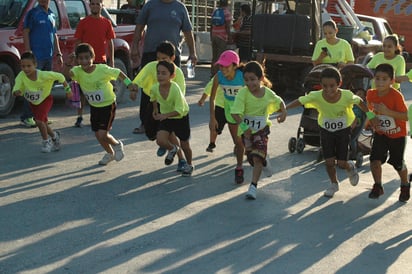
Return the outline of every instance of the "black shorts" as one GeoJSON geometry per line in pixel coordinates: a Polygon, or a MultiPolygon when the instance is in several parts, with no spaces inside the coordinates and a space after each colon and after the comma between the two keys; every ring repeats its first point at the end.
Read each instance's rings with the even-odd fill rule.
{"type": "Polygon", "coordinates": [[[177,137],[182,141],[186,141],[189,140],[190,136],[190,129],[189,114],[179,119],[166,119],[160,122],[159,126],[159,130],[163,130],[168,132],[170,133],[174,132],[177,137]]]}
{"type": "Polygon", "coordinates": [[[388,157],[388,151],[389,153],[389,159],[387,162],[393,166],[395,170],[399,171],[402,170],[404,163],[404,153],[406,145],[406,137],[390,138],[385,135],[378,134],[374,133],[373,142],[370,155],[370,161],[377,161],[375,160],[381,161],[382,164],[385,163],[388,157]]]}
{"type": "Polygon", "coordinates": [[[116,109],[116,103],[111,104],[111,105],[103,107],[98,107],[90,106],[90,119],[92,130],[93,131],[104,130],[109,131],[111,130],[113,121],[114,121],[116,109]]]}
{"type": "Polygon", "coordinates": [[[217,106],[215,106],[215,117],[217,121],[218,125],[218,126],[216,130],[218,135],[220,135],[222,132],[226,123],[227,123],[227,120],[226,120],[224,108],[217,106]]]}
{"type": "Polygon", "coordinates": [[[351,128],[349,127],[344,129],[333,132],[327,131],[326,129],[320,128],[320,136],[322,151],[324,159],[334,158],[334,157],[338,160],[348,160],[348,149],[350,138],[350,134],[351,128]]]}

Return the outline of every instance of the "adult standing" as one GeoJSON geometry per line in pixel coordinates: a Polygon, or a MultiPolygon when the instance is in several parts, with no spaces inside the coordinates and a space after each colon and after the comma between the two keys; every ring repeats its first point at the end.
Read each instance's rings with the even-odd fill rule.
{"type": "Polygon", "coordinates": [[[245,63],[251,60],[252,56],[251,45],[251,38],[252,22],[251,9],[248,4],[242,4],[241,7],[241,14],[238,20],[240,23],[240,27],[238,32],[236,32],[236,43],[239,50],[239,55],[241,62],[245,63]]]}
{"type": "MultiPolygon", "coordinates": [[[[75,32],[76,44],[83,43],[88,43],[93,47],[95,54],[94,64],[107,64],[112,67],[114,67],[114,51],[113,40],[115,37],[115,33],[111,21],[101,15],[101,13],[103,6],[103,0],[90,0],[90,8],[91,14],[80,20],[75,32]],[[109,55],[105,55],[107,51],[109,55]]],[[[75,125],[77,127],[81,127],[83,119],[82,115],[85,101],[83,94],[81,108],[78,109],[78,116],[75,125]]]]}
{"type": "MultiPolygon", "coordinates": [[[[37,60],[37,68],[41,70],[50,71],[52,70],[53,55],[55,53],[58,59],[58,63],[62,66],[63,62],[62,55],[60,50],[58,37],[56,31],[56,16],[49,8],[50,0],[38,0],[38,5],[30,10],[27,14],[24,20],[23,35],[24,45],[26,51],[32,51],[37,60]]],[[[23,124],[29,127],[35,127],[35,123],[33,117],[28,101],[24,99],[23,113],[20,118],[22,123],[23,124]]]]}
{"type": "Polygon", "coordinates": [[[212,53],[211,74],[212,78],[215,75],[219,68],[215,64],[220,56],[227,48],[228,43],[232,42],[231,32],[230,31],[232,20],[232,16],[228,8],[228,0],[219,0],[219,6],[213,11],[212,16],[210,30],[210,35],[212,47],[212,53]]]}
{"type": "MultiPolygon", "coordinates": [[[[131,52],[132,61],[138,62],[141,57],[141,67],[152,61],[156,61],[156,49],[158,45],[167,40],[175,46],[176,50],[176,56],[174,63],[180,67],[181,61],[180,55],[181,51],[180,43],[181,39],[180,32],[182,31],[189,50],[189,58],[193,64],[197,64],[197,57],[195,49],[194,37],[188,12],[184,4],[176,0],[149,0],[142,8],[137,19],[134,37],[131,52]],[[146,26],[146,31],[144,41],[143,54],[139,50],[139,41],[142,39],[144,27],[146,26]]],[[[142,92],[140,104],[140,112],[139,116],[141,121],[140,127],[134,129],[133,133],[145,133],[144,124],[146,112],[145,109],[150,102],[150,98],[142,92]]]]}

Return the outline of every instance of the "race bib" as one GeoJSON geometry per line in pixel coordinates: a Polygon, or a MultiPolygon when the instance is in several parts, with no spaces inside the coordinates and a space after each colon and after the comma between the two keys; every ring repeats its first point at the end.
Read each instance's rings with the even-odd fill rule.
{"type": "Polygon", "coordinates": [[[90,92],[84,92],[84,94],[88,102],[93,103],[99,103],[104,101],[103,91],[99,90],[98,91],[90,92]]]}
{"type": "Polygon", "coordinates": [[[331,132],[334,132],[346,128],[347,122],[347,121],[346,117],[340,117],[338,118],[324,118],[323,121],[322,128],[323,128],[331,132]]]}
{"type": "Polygon", "coordinates": [[[394,118],[384,115],[377,115],[377,117],[379,120],[378,130],[385,131],[389,131],[395,129],[396,129],[396,124],[394,118]]]}
{"type": "Polygon", "coordinates": [[[25,99],[29,101],[30,102],[35,103],[40,100],[42,91],[26,91],[24,94],[25,99]]]}
{"type": "Polygon", "coordinates": [[[266,126],[266,117],[264,116],[248,116],[246,115],[243,120],[243,122],[247,124],[254,132],[258,131],[262,129],[266,126]]]}
{"type": "Polygon", "coordinates": [[[225,97],[234,98],[237,94],[239,90],[238,88],[231,88],[227,87],[227,89],[225,86],[224,91],[225,97]]]}

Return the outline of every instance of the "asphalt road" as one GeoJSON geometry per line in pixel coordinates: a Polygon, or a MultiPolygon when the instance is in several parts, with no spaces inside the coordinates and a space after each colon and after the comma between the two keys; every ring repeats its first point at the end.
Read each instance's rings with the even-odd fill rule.
{"type": "MultiPolygon", "coordinates": [[[[396,172],[387,164],[383,168],[385,193],[379,200],[371,200],[367,197],[373,183],[367,155],[360,170],[360,182],[355,188],[350,185],[343,170],[338,173],[341,180],[340,191],[331,199],[323,197],[323,191],[329,185],[323,163],[316,163],[317,148],[307,146],[301,155],[288,152],[288,138],[295,136],[301,115],[300,109],[292,110],[284,124],[275,123],[271,130],[269,151],[274,175],[260,181],[256,201],[245,200],[248,183],[238,186],[233,183],[235,159],[232,154],[233,146],[227,128],[218,139],[216,152],[208,153],[204,150],[208,144],[208,105],[201,108],[196,105],[207,80],[209,70],[199,68],[195,79],[188,82],[187,98],[191,108],[192,145],[195,169],[192,177],[184,178],[175,172],[176,165],[165,166],[162,159],[156,156],[157,146],[143,136],[130,133],[138,124],[138,103],[129,101],[119,104],[112,134],[125,142],[125,158],[120,162],[114,162],[104,167],[96,165],[103,153],[90,129],[87,114],[84,128],[74,128],[75,111],[65,106],[63,100],[57,100],[50,114],[53,128],[60,130],[62,137],[62,151],[46,154],[40,153],[40,137],[37,129],[24,128],[18,125],[21,104],[6,118],[0,120],[0,273],[289,273],[412,273],[412,233],[411,202],[405,204],[398,202],[399,182],[396,172]]],[[[406,154],[407,163],[412,171],[412,147],[409,143],[406,154]]],[[[252,170],[245,161],[246,182],[250,181],[252,170]]],[[[404,93],[409,104],[412,99],[412,92],[405,87],[404,93]]]]}

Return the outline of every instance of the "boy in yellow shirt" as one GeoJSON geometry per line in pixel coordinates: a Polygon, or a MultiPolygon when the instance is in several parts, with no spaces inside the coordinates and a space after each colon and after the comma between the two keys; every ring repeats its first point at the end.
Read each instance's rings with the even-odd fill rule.
{"type": "Polygon", "coordinates": [[[90,106],[90,118],[92,129],[95,133],[95,137],[106,152],[103,158],[99,161],[99,165],[106,165],[113,160],[120,161],[124,158],[123,143],[119,140],[115,139],[110,133],[114,119],[116,110],[116,96],[113,90],[113,87],[110,81],[119,79],[121,82],[122,80],[129,90],[134,91],[134,86],[129,78],[119,69],[110,67],[105,64],[93,64],[95,55],[92,47],[86,43],[82,43],[77,46],[75,50],[76,59],[79,65],[74,67],[70,70],[70,75],[72,79],[78,82],[90,106]]]}
{"type": "Polygon", "coordinates": [[[45,153],[60,150],[60,133],[57,131],[53,131],[48,124],[48,114],[53,104],[53,98],[51,94],[51,90],[55,81],[62,83],[65,89],[67,98],[71,98],[72,94],[69,86],[65,79],[64,75],[60,73],[49,71],[36,70],[37,62],[33,52],[26,52],[21,55],[21,67],[22,71],[17,75],[13,89],[13,94],[17,96],[23,95],[28,101],[43,140],[41,151],[45,153]]]}

